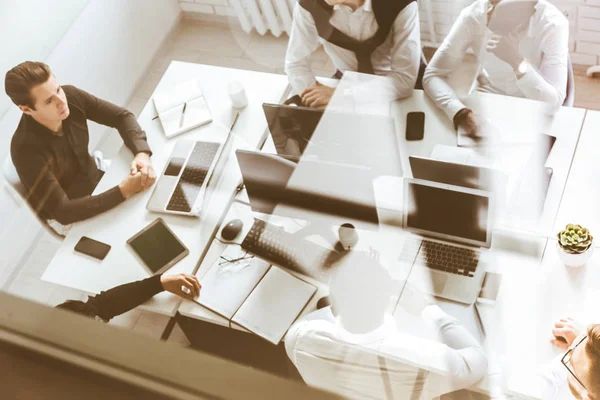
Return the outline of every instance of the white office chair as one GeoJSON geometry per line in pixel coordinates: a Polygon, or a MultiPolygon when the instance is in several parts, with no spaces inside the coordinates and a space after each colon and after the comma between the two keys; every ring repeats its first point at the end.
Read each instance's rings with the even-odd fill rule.
{"type": "MultiPolygon", "coordinates": [[[[418,367],[387,353],[385,349],[374,352],[362,346],[339,342],[334,342],[324,337],[312,337],[308,339],[298,339],[312,341],[310,354],[299,350],[295,354],[295,362],[302,377],[308,385],[353,399],[360,399],[367,396],[374,399],[439,399],[442,395],[454,392],[463,388],[454,386],[450,378],[418,367]]],[[[444,363],[442,359],[439,364],[444,368],[444,363]]]]}
{"type": "Polygon", "coordinates": [[[5,179],[15,193],[14,194],[20,197],[23,201],[30,209],[46,230],[57,239],[62,241],[65,237],[64,232],[68,231],[69,228],[54,221],[51,223],[57,227],[55,228],[46,220],[40,218],[38,214],[30,205],[27,199],[28,195],[28,192],[24,184],[22,183],[10,156],[7,156],[4,162],[3,169],[3,174],[5,179]]]}

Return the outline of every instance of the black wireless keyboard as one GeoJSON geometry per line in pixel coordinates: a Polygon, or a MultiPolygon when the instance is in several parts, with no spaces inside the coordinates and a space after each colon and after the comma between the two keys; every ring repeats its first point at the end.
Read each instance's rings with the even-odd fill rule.
{"type": "Polygon", "coordinates": [[[191,154],[167,206],[167,210],[183,212],[190,212],[198,196],[212,164],[219,149],[220,144],[211,142],[197,142],[191,154]]]}
{"type": "Polygon", "coordinates": [[[254,255],[267,261],[300,273],[320,279],[326,279],[331,266],[339,257],[339,253],[325,248],[287,232],[281,227],[256,219],[250,231],[243,241],[241,247],[254,255]]]}

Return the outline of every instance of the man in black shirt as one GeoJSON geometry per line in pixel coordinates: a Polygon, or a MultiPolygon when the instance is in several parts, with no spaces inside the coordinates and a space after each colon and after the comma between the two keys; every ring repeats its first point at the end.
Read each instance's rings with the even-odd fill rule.
{"type": "Polygon", "coordinates": [[[7,72],[5,82],[6,93],[23,113],[22,117],[11,141],[11,157],[20,178],[28,191],[28,201],[43,219],[54,219],[60,223],[66,225],[89,218],[113,208],[132,195],[149,188],[157,178],[150,160],[151,152],[144,133],[131,112],[96,97],[73,86],[60,86],[48,66],[42,63],[29,61],[20,64],[7,72]],[[98,195],[91,195],[103,175],[88,152],[89,136],[87,123],[88,119],[117,129],[125,144],[134,154],[130,172],[120,184],[98,195]]]}

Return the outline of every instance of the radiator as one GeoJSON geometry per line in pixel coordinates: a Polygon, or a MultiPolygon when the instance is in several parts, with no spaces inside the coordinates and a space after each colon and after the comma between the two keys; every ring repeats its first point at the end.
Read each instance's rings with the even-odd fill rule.
{"type": "Polygon", "coordinates": [[[269,31],[278,38],[283,32],[289,33],[292,25],[292,13],[296,0],[229,0],[239,20],[242,29],[248,33],[255,29],[259,34],[264,35],[269,31]]]}
{"type": "MultiPolygon", "coordinates": [[[[229,0],[232,6],[243,30],[249,34],[254,28],[259,34],[264,35],[269,31],[278,38],[284,31],[289,34],[292,23],[293,8],[297,0],[229,0]]],[[[427,44],[437,47],[438,43],[435,30],[432,6],[430,0],[421,0],[419,3],[426,16],[426,26],[422,27],[429,35],[429,40],[427,44]]],[[[462,0],[465,2],[470,0],[462,0]]]]}

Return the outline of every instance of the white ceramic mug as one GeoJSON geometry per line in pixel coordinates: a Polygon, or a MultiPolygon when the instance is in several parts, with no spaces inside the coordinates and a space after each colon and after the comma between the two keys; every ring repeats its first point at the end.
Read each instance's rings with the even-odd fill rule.
{"type": "Polygon", "coordinates": [[[236,81],[231,81],[228,85],[228,91],[232,105],[237,108],[243,108],[247,106],[248,102],[244,86],[242,84],[240,81],[234,80],[236,81]]]}

